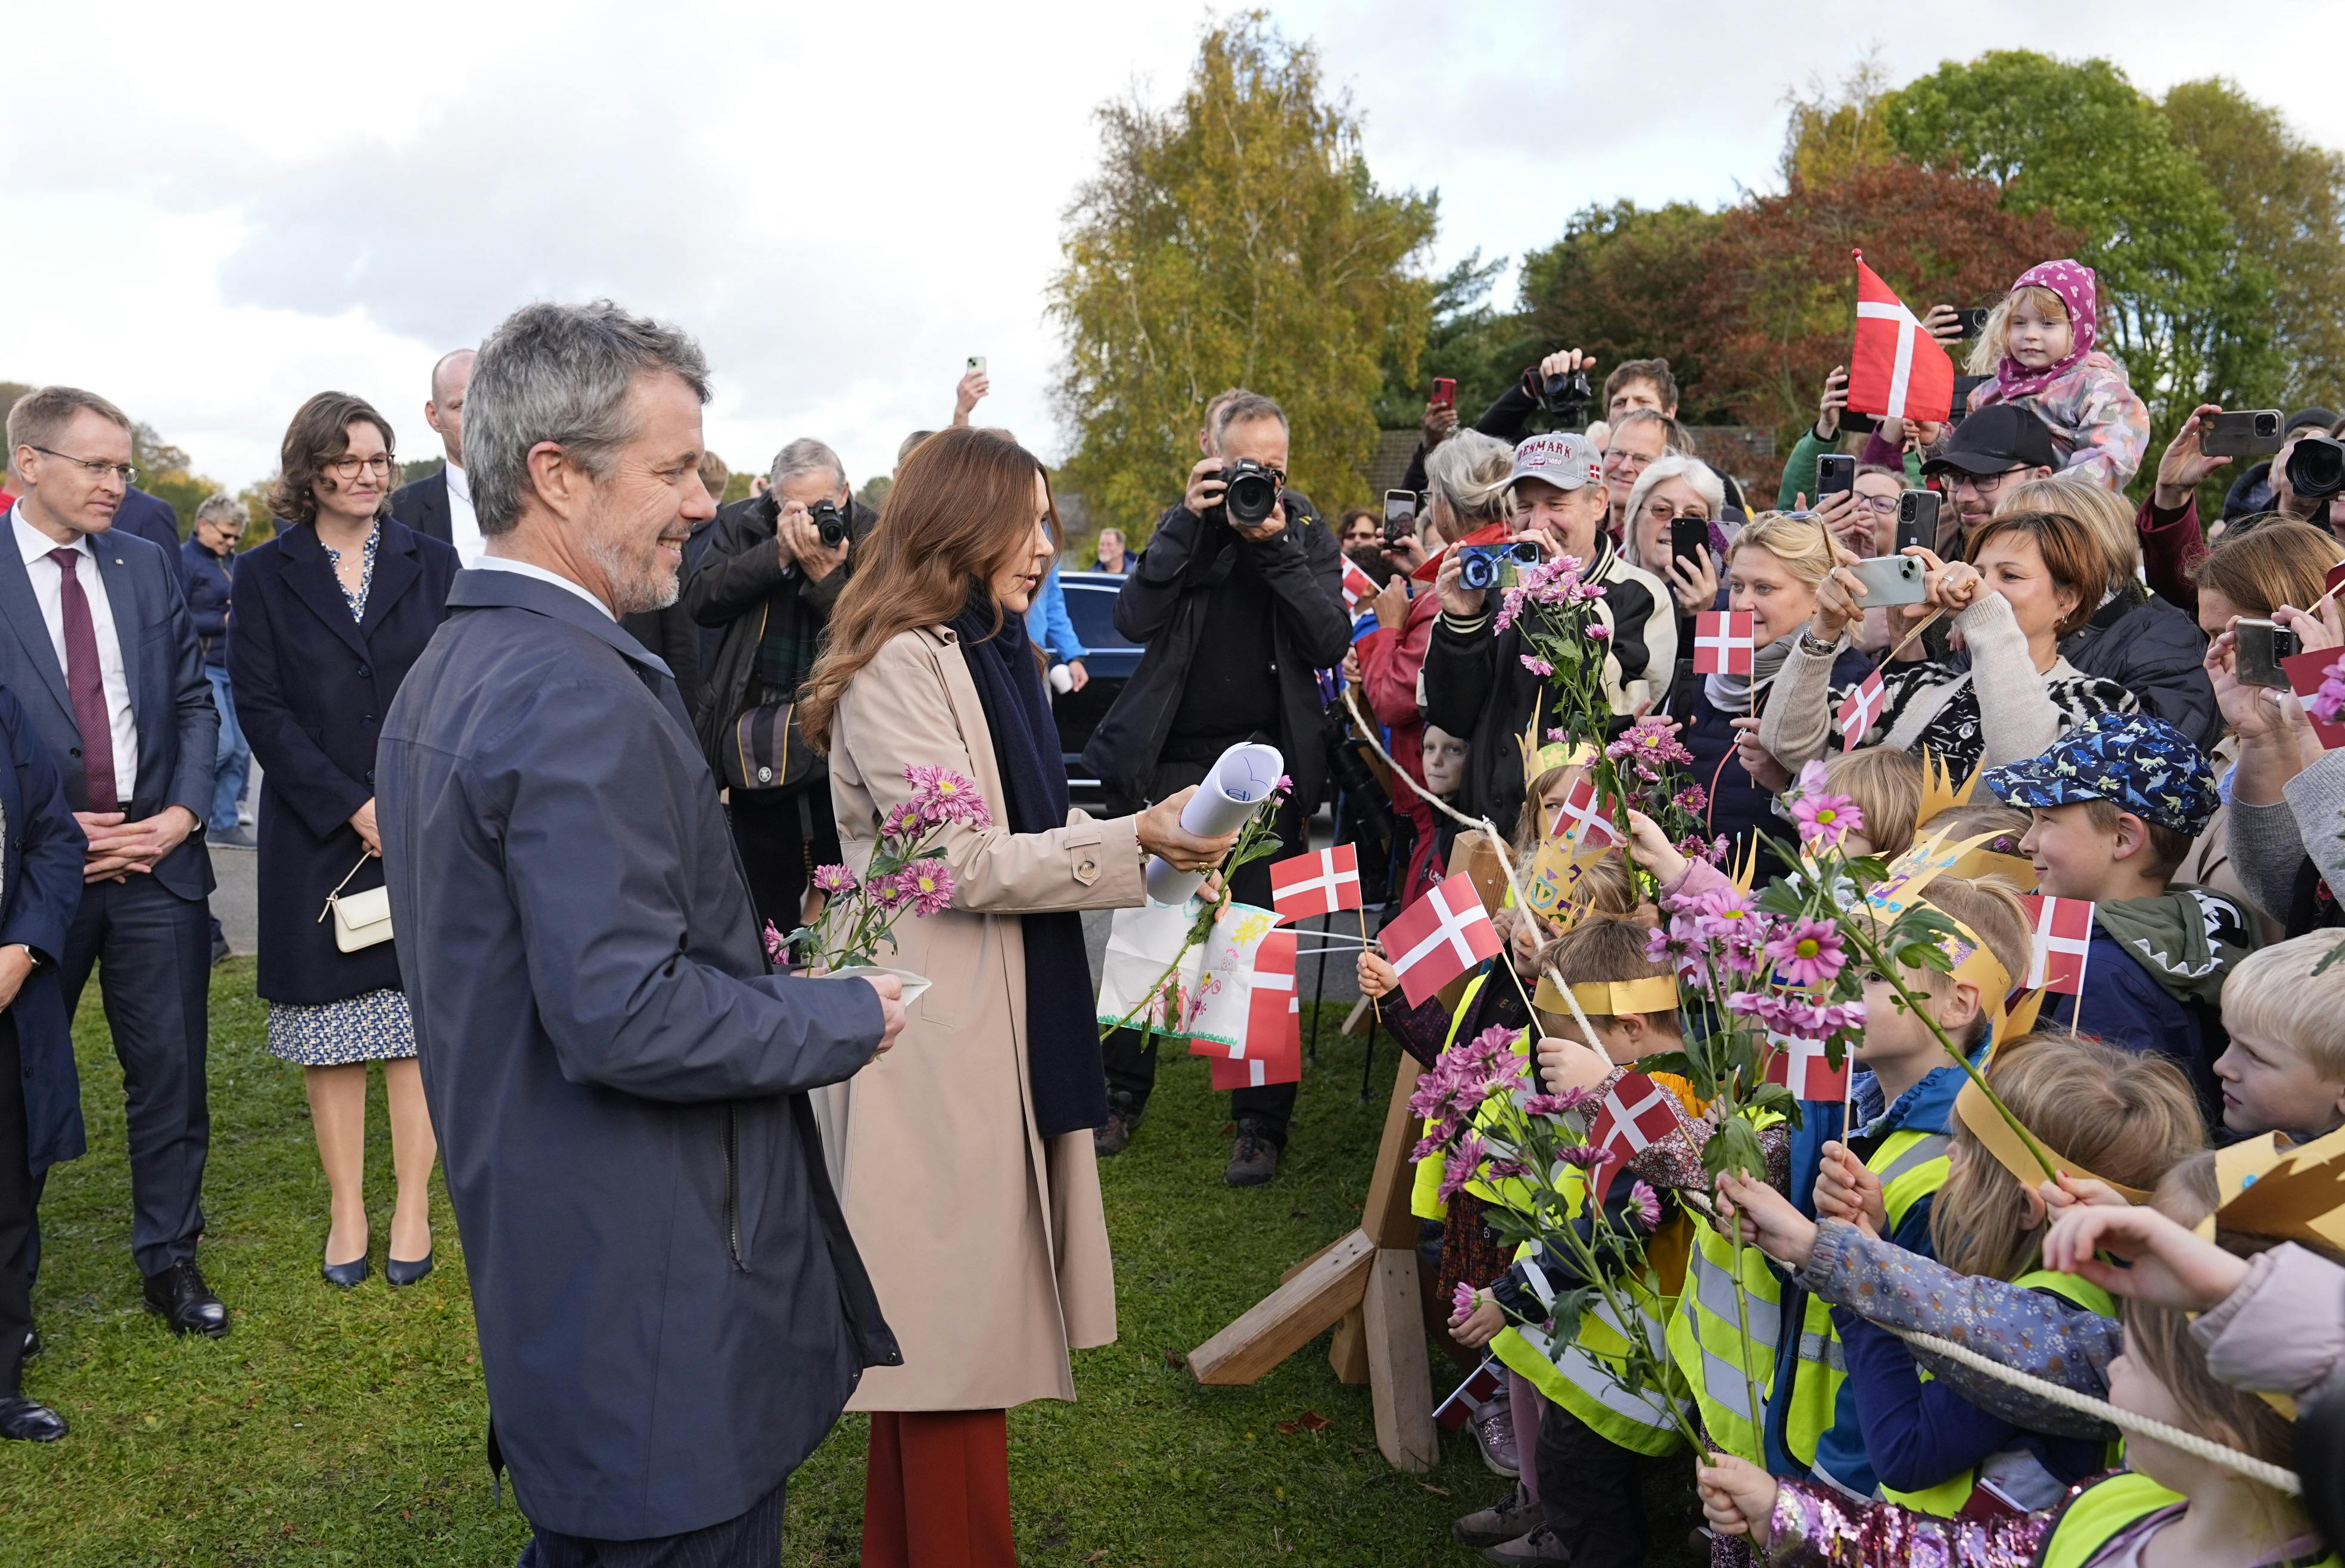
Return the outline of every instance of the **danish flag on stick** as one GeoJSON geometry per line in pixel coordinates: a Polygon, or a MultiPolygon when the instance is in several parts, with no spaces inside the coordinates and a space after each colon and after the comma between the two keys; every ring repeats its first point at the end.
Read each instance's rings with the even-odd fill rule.
{"type": "Polygon", "coordinates": [[[1675,1096],[1647,1075],[1629,1071],[1606,1097],[1588,1140],[1597,1148],[1610,1149],[1617,1158],[1596,1168],[1589,1189],[1599,1205],[1615,1174],[1636,1154],[1677,1130],[1680,1121],[1680,1106],[1675,1096]]]}
{"type": "Polygon", "coordinates": [[[1954,362],[1895,293],[1863,261],[1861,250],[1854,251],[1858,291],[1857,316],[1846,403],[1853,411],[1926,421],[1944,421],[1950,415],[1954,380],[1954,362]]]}
{"type": "Polygon", "coordinates": [[[1298,919],[1364,907],[1355,846],[1351,844],[1342,844],[1274,863],[1268,867],[1274,907],[1283,919],[1298,919]]]}
{"type": "Polygon", "coordinates": [[[1622,842],[1617,826],[1602,808],[1596,782],[1591,774],[1583,774],[1571,786],[1558,810],[1556,835],[1568,842],[1576,840],[1595,850],[1622,842]]]}
{"type": "Polygon", "coordinates": [[[2025,989],[2041,988],[2081,997],[2096,907],[2092,901],[2026,894],[2019,896],[2031,926],[2031,955],[2028,972],[2021,986],[2025,989]]]}
{"type": "Polygon", "coordinates": [[[1836,716],[1844,749],[1853,749],[1861,744],[1883,713],[1886,703],[1885,689],[1879,670],[1869,672],[1840,705],[1836,716]]]}
{"type": "Polygon", "coordinates": [[[1449,876],[1386,926],[1380,943],[1390,956],[1410,1006],[1421,1006],[1448,982],[1500,952],[1502,944],[1468,876],[1449,876]]]}
{"type": "Polygon", "coordinates": [[[1847,1098],[1851,1070],[1845,1052],[1842,1067],[1834,1070],[1828,1062],[1823,1042],[1769,1033],[1768,1041],[1773,1048],[1766,1066],[1765,1081],[1785,1085],[1798,1100],[1841,1101],[1847,1098]]]}
{"type": "Polygon", "coordinates": [[[1753,613],[1729,612],[1701,612],[1697,614],[1692,668],[1695,673],[1747,674],[1752,673],[1755,657],[1755,629],[1753,613]]]}
{"type": "Polygon", "coordinates": [[[1364,569],[1347,556],[1344,558],[1341,582],[1347,612],[1356,615],[1365,602],[1375,598],[1379,591],[1375,582],[1364,569]]]}
{"type": "Polygon", "coordinates": [[[1434,1413],[1437,1423],[1447,1430],[1456,1431],[1475,1418],[1507,1389],[1507,1368],[1493,1355],[1440,1404],[1434,1413]]]}

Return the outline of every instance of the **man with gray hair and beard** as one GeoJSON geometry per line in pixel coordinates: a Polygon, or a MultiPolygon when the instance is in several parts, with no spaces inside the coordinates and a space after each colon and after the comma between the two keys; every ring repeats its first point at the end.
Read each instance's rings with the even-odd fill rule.
{"type": "Polygon", "coordinates": [[[848,1077],[891,1042],[906,1020],[896,978],[804,979],[770,974],[709,773],[664,663],[620,629],[617,618],[673,602],[684,540],[715,508],[698,475],[707,369],[698,347],[681,332],[602,303],[525,307],[482,344],[470,387],[463,450],[485,553],[452,588],[449,613],[389,710],[377,761],[378,824],[423,1079],[470,1277],[490,1410],[488,1449],[537,1532],[520,1561],[529,1568],[774,1563],[787,1475],[827,1434],[866,1367],[900,1361],[828,1182],[806,1091],[848,1077]]]}
{"type": "Polygon", "coordinates": [[[792,718],[797,694],[822,644],[830,614],[878,515],[853,499],[841,458],[821,440],[802,437],[785,445],[773,462],[768,491],[722,509],[690,565],[683,589],[683,602],[702,627],[722,632],[698,711],[698,733],[720,784],[726,787],[729,817],[760,919],[786,935],[803,924],[812,869],[842,860],[824,760],[807,746],[792,718]]]}

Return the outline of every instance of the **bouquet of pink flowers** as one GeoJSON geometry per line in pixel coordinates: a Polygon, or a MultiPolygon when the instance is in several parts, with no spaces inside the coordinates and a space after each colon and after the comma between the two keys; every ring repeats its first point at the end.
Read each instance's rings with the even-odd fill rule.
{"type": "Polygon", "coordinates": [[[769,921],[763,931],[766,949],[777,966],[787,966],[793,947],[802,966],[828,972],[876,964],[880,943],[894,950],[893,928],[905,914],[928,916],[949,907],[957,888],[940,841],[954,824],[980,829],[991,826],[990,811],[972,779],[939,766],[912,766],[902,771],[913,794],[886,815],[874,850],[860,881],[845,865],[827,865],[814,870],[813,885],[827,897],[823,911],[808,925],[784,937],[769,921]]]}

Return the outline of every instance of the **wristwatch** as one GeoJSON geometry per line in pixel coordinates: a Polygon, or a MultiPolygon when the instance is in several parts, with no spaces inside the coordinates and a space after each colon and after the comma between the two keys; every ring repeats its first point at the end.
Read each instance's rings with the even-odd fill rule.
{"type": "Polygon", "coordinates": [[[1836,655],[1840,643],[1839,639],[1827,642],[1816,637],[1811,629],[1803,627],[1800,634],[1798,645],[1802,652],[1817,657],[1832,657],[1836,655]]]}

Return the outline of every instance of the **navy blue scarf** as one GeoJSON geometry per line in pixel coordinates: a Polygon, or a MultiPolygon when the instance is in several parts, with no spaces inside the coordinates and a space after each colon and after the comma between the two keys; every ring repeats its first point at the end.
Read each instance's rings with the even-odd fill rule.
{"type": "MultiPolygon", "coordinates": [[[[999,611],[990,594],[974,585],[969,602],[952,622],[985,715],[1006,800],[993,803],[998,819],[1015,835],[1043,834],[1065,827],[1069,810],[1067,774],[1049,702],[1022,615],[999,611]]],[[[1080,913],[1062,911],[1024,914],[1020,917],[1023,937],[1026,1021],[1030,1089],[1039,1132],[1045,1138],[1101,1127],[1108,1118],[1102,1060],[1094,1013],[1092,982],[1080,913]]]]}

